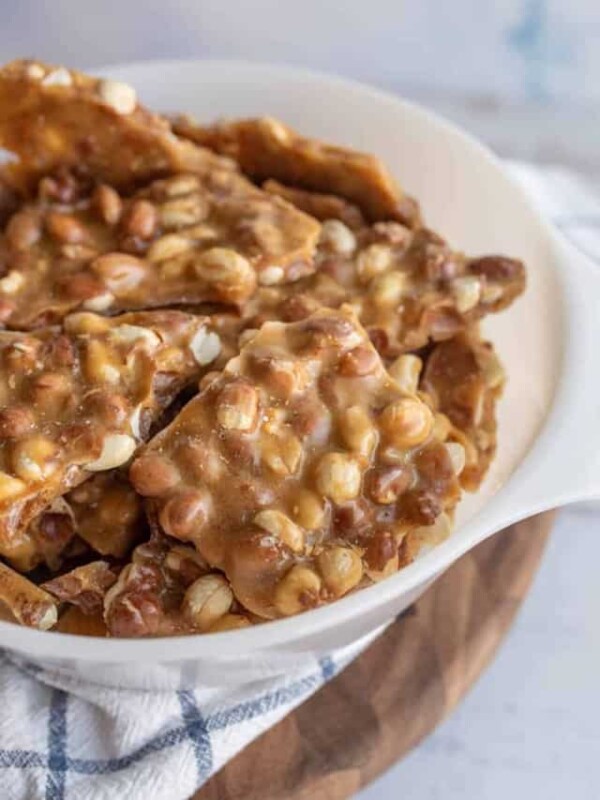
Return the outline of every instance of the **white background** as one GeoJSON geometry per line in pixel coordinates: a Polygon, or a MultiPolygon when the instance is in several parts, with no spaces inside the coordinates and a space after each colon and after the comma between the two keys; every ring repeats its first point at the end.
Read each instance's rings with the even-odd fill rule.
{"type": "MultiPolygon", "coordinates": [[[[268,0],[215,2],[187,0],[2,0],[0,7],[0,54],[3,60],[28,55],[74,66],[92,66],[125,60],[164,57],[233,57],[298,63],[367,80],[429,103],[479,134],[504,155],[567,163],[593,176],[600,177],[600,0],[378,0],[339,2],[328,0],[268,0]]],[[[362,794],[360,800],[499,800],[528,798],[590,800],[600,798],[600,580],[600,513],[579,508],[562,514],[532,592],[500,655],[456,713],[410,756],[362,794]]]]}

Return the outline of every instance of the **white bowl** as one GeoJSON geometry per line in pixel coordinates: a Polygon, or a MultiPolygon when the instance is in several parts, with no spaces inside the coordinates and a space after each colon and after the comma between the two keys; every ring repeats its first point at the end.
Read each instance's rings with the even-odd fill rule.
{"type": "Polygon", "coordinates": [[[0,644],[33,661],[50,663],[67,674],[79,674],[105,684],[154,688],[250,682],[291,669],[309,654],[320,654],[349,643],[385,624],[414,601],[438,575],[478,542],[507,525],[547,508],[600,494],[600,383],[592,359],[599,344],[600,322],[595,306],[600,296],[600,275],[595,267],[551,230],[491,153],[455,127],[415,105],[356,83],[294,68],[244,62],[148,62],[107,68],[103,73],[135,85],[144,104],[163,111],[187,111],[208,122],[220,116],[274,115],[304,133],[378,154],[421,204],[428,223],[469,254],[502,253],[524,259],[530,279],[526,294],[509,310],[485,324],[507,367],[510,381],[500,409],[499,451],[482,491],[465,499],[460,508],[457,529],[450,539],[389,579],[322,608],[248,630],[197,636],[139,640],[104,639],[41,632],[0,622],[0,644]]]}

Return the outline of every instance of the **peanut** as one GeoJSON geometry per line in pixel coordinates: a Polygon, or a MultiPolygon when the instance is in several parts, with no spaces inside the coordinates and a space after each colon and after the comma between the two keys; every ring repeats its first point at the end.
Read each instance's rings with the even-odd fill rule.
{"type": "Polygon", "coordinates": [[[245,299],[253,290],[256,284],[256,275],[249,261],[234,250],[221,247],[213,247],[200,254],[196,260],[195,267],[197,275],[228,297],[231,293],[232,300],[245,299]]]}
{"type": "Polygon", "coordinates": [[[375,304],[379,306],[394,306],[399,303],[406,289],[407,279],[403,273],[395,271],[391,271],[377,276],[373,280],[369,288],[369,292],[372,297],[375,304]]]}
{"type": "Polygon", "coordinates": [[[289,431],[283,430],[276,435],[266,433],[261,439],[261,457],[264,463],[275,473],[283,477],[294,474],[297,470],[301,462],[303,451],[301,441],[289,431]]]}
{"type": "Polygon", "coordinates": [[[209,630],[211,632],[222,632],[250,627],[251,623],[249,619],[239,614],[227,613],[212,624],[209,630]]]}
{"type": "Polygon", "coordinates": [[[93,472],[106,470],[115,468],[127,462],[134,453],[136,446],[135,440],[130,435],[113,433],[105,436],[102,446],[102,450],[99,457],[85,464],[86,469],[93,472]]]}
{"type": "Polygon", "coordinates": [[[248,384],[238,383],[227,384],[221,392],[218,400],[217,411],[217,421],[225,429],[247,432],[255,427],[258,415],[258,395],[255,389],[248,384]]]}
{"type": "Polygon", "coordinates": [[[58,468],[57,457],[60,449],[53,441],[41,435],[37,435],[22,440],[15,444],[12,454],[12,464],[14,473],[25,482],[39,482],[48,478],[58,468]]]}
{"type": "Polygon", "coordinates": [[[72,215],[55,212],[50,212],[46,218],[46,227],[49,233],[53,238],[62,243],[73,244],[79,244],[86,243],[89,239],[89,234],[87,230],[79,220],[72,215]]]}
{"type": "Polygon", "coordinates": [[[150,452],[136,459],[130,468],[129,477],[136,490],[142,495],[148,497],[157,497],[165,494],[177,485],[180,479],[179,472],[175,466],[163,456],[150,452]]]}
{"type": "Polygon", "coordinates": [[[360,492],[362,475],[360,467],[355,458],[342,453],[327,453],[319,461],[316,472],[316,484],[319,491],[335,503],[340,504],[357,497],[360,492]]]}
{"type": "Polygon", "coordinates": [[[159,512],[159,522],[165,533],[181,540],[189,540],[200,531],[207,518],[209,510],[209,501],[206,495],[197,490],[190,489],[179,492],[169,499],[159,512]]]}
{"type": "Polygon", "coordinates": [[[336,598],[345,594],[358,585],[362,579],[363,571],[362,561],[358,553],[349,547],[333,546],[321,552],[318,557],[317,562],[326,587],[336,598]]]}
{"type": "Polygon", "coordinates": [[[123,253],[113,252],[101,255],[91,263],[90,269],[103,280],[104,284],[112,293],[119,295],[130,291],[135,288],[143,281],[147,274],[147,268],[143,261],[133,256],[123,253]]]}
{"type": "Polygon", "coordinates": [[[11,295],[18,293],[21,288],[25,285],[25,278],[23,274],[16,270],[10,270],[4,277],[0,279],[0,293],[11,295]]]}
{"type": "Polygon", "coordinates": [[[0,501],[10,500],[25,491],[26,487],[26,483],[24,481],[14,477],[5,472],[0,471],[0,501]]]}
{"type": "Polygon", "coordinates": [[[196,333],[190,343],[189,347],[196,361],[199,365],[204,366],[215,360],[221,351],[221,341],[219,336],[214,332],[209,331],[205,328],[201,328],[196,333]]]}
{"type": "Polygon", "coordinates": [[[341,436],[344,442],[351,450],[367,458],[371,457],[377,447],[378,439],[377,431],[366,410],[359,406],[354,406],[345,410],[340,417],[339,423],[341,436]]]}
{"type": "Polygon", "coordinates": [[[189,195],[182,197],[178,197],[165,203],[160,207],[159,214],[161,225],[166,229],[180,229],[189,226],[193,226],[204,220],[208,214],[209,209],[207,204],[200,195],[189,195]]]}
{"type": "Polygon", "coordinates": [[[153,242],[146,254],[146,258],[151,262],[160,262],[187,253],[191,252],[191,245],[188,238],[178,234],[170,233],[162,236],[153,242]]]}
{"type": "Polygon", "coordinates": [[[357,271],[359,278],[363,283],[367,283],[376,276],[384,272],[391,266],[392,260],[392,253],[388,246],[380,244],[371,244],[359,253],[356,264],[357,271]]]}
{"type": "Polygon", "coordinates": [[[15,250],[20,251],[26,251],[33,247],[39,240],[41,236],[41,224],[39,219],[33,211],[23,210],[14,214],[7,223],[5,231],[5,237],[8,245],[15,250]]]}
{"type": "Polygon", "coordinates": [[[119,221],[122,211],[122,201],[117,191],[108,185],[102,184],[95,189],[92,199],[92,204],[96,209],[101,219],[106,223],[110,225],[114,225],[119,221]]]}
{"type": "Polygon", "coordinates": [[[339,363],[339,372],[345,377],[362,377],[375,371],[380,363],[378,355],[372,347],[365,345],[359,345],[343,355],[339,363]]]}
{"type": "Polygon", "coordinates": [[[462,313],[466,313],[476,307],[480,301],[482,288],[480,280],[474,276],[462,276],[454,279],[451,284],[451,288],[458,311],[462,313]]]}
{"type": "Polygon", "coordinates": [[[418,388],[419,379],[423,364],[422,360],[417,356],[410,354],[404,354],[397,358],[388,369],[388,372],[402,390],[409,394],[415,394],[418,388]]]}
{"type": "Polygon", "coordinates": [[[156,208],[150,201],[142,199],[137,199],[132,203],[123,216],[121,223],[121,227],[125,235],[136,237],[143,240],[151,239],[154,235],[158,224],[158,213],[156,208]]]}
{"type": "Polygon", "coordinates": [[[87,344],[85,359],[85,372],[88,380],[97,383],[119,384],[122,366],[120,363],[117,352],[101,341],[91,339],[87,344]]]}
{"type": "Polygon", "coordinates": [[[301,488],[295,498],[293,509],[294,516],[299,525],[308,530],[313,531],[318,529],[323,525],[325,518],[325,509],[323,500],[314,492],[308,489],[301,488]]]}
{"type": "Polygon", "coordinates": [[[116,113],[120,115],[126,115],[131,113],[135,110],[137,103],[137,96],[134,88],[127,84],[117,81],[108,79],[100,82],[98,89],[99,95],[102,101],[116,113]]]}
{"type": "Polygon", "coordinates": [[[233,603],[233,594],[226,579],[222,576],[217,574],[209,574],[199,578],[187,589],[182,602],[182,610],[185,616],[192,625],[202,631],[206,631],[230,610],[233,603]]]}
{"type": "Polygon", "coordinates": [[[453,469],[456,475],[460,475],[465,466],[466,458],[465,448],[460,443],[454,442],[449,442],[444,445],[452,463],[453,469]]]}
{"type": "Polygon", "coordinates": [[[400,448],[407,449],[420,445],[430,436],[433,426],[433,414],[425,403],[415,398],[403,398],[387,406],[381,414],[379,422],[382,430],[391,443],[400,448]]]}
{"type": "Polygon", "coordinates": [[[281,580],[275,590],[274,602],[279,613],[285,616],[291,616],[313,607],[318,603],[322,584],[319,576],[313,569],[296,564],[281,580]]]}
{"type": "Polygon", "coordinates": [[[267,509],[259,512],[254,518],[254,523],[258,526],[279,539],[294,552],[299,553],[303,551],[304,547],[304,532],[284,513],[274,509],[267,509]]]}
{"type": "Polygon", "coordinates": [[[340,255],[350,256],[356,250],[356,237],[352,231],[341,221],[333,219],[323,221],[321,228],[320,239],[320,243],[333,252],[340,255]]]}
{"type": "Polygon", "coordinates": [[[172,198],[186,195],[199,190],[200,186],[200,181],[197,176],[188,174],[181,174],[170,178],[163,183],[162,189],[166,197],[172,198]]]}

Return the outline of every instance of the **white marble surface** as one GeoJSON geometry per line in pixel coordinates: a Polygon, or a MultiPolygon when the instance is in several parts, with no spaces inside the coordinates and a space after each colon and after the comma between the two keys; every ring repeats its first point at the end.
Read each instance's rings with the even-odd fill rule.
{"type": "Polygon", "coordinates": [[[358,795],[358,800],[494,800],[538,798],[545,800],[597,800],[600,796],[600,631],[598,616],[600,605],[600,511],[588,506],[562,510],[531,592],[497,657],[461,705],[424,743],[377,781],[358,795]]]}

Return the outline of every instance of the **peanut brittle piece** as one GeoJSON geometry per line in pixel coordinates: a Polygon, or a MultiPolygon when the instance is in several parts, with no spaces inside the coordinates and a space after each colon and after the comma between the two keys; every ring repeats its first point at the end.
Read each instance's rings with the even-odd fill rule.
{"type": "Polygon", "coordinates": [[[41,588],[46,591],[62,603],[66,603],[79,607],[85,614],[94,614],[102,609],[105,595],[108,590],[117,580],[117,570],[103,560],[94,561],[71,570],[63,575],[57,576],[42,584],[41,588]]]}
{"type": "Polygon", "coordinates": [[[460,476],[461,484],[467,491],[476,491],[484,477],[496,451],[496,404],[502,392],[505,378],[504,371],[490,343],[482,340],[477,330],[471,330],[450,340],[436,345],[426,359],[420,386],[433,398],[435,409],[447,417],[451,426],[447,437],[460,443],[464,449],[466,461],[460,476]]]}
{"type": "Polygon", "coordinates": [[[64,562],[74,555],[78,555],[82,542],[76,539],[76,528],[74,516],[69,503],[62,497],[56,497],[44,510],[42,514],[32,520],[29,525],[26,532],[20,537],[21,543],[13,561],[22,571],[29,571],[39,564],[44,563],[53,571],[58,570],[64,562]]]}
{"type": "Polygon", "coordinates": [[[27,578],[19,574],[0,561],[0,603],[9,611],[12,618],[20,624],[42,630],[46,630],[54,626],[57,620],[57,614],[56,601],[53,596],[33,583],[27,578]]]}
{"type": "Polygon", "coordinates": [[[236,602],[228,582],[223,575],[211,570],[194,547],[178,543],[162,536],[154,536],[149,542],[138,546],[135,550],[130,563],[123,568],[116,583],[107,593],[104,603],[104,616],[110,636],[135,637],[153,635],[170,635],[214,631],[245,627],[250,624],[250,618],[236,602]]]}
{"type": "Polygon", "coordinates": [[[144,517],[141,499],[131,486],[123,472],[119,470],[112,470],[105,473],[99,473],[72,490],[66,497],[73,516],[75,533],[100,555],[121,559],[125,557],[144,533],[144,517]]]}
{"type": "Polygon", "coordinates": [[[63,497],[58,498],[30,524],[28,531],[33,537],[37,546],[37,553],[31,555],[42,559],[52,570],[56,570],[71,554],[70,545],[76,540],[84,543],[100,555],[122,559],[127,556],[146,531],[145,521],[141,499],[133,489],[122,471],[115,469],[93,475],[63,497]]]}
{"type": "Polygon", "coordinates": [[[9,63],[0,70],[0,146],[17,156],[20,161],[9,170],[16,182],[30,187],[35,180],[59,167],[73,167],[96,179],[120,188],[130,188],[138,182],[174,171],[188,171],[203,175],[218,169],[235,170],[233,163],[174,135],[168,123],[139,104],[134,89],[128,85],[111,80],[93,78],[73,70],[33,61],[22,60],[9,63]]]}
{"type": "Polygon", "coordinates": [[[184,386],[194,382],[218,352],[204,318],[173,311],[132,313],[109,319],[85,311],[66,318],[62,329],[47,329],[33,333],[0,332],[0,539],[0,552],[24,571],[31,567],[31,560],[38,557],[35,541],[26,528],[51,502],[93,474],[118,467],[130,459],[139,443],[147,437],[152,423],[184,386]]]}
{"type": "Polygon", "coordinates": [[[290,286],[261,287],[245,307],[244,312],[248,327],[258,327],[267,319],[297,320],[307,316],[320,306],[335,308],[346,302],[352,306],[381,356],[391,360],[402,353],[422,348],[430,341],[442,341],[455,336],[485,315],[506,308],[525,289],[525,269],[520,261],[501,256],[467,257],[453,250],[436,234],[424,227],[414,232],[395,222],[380,223],[356,232],[337,219],[323,222],[316,263],[317,273],[290,286]]]}
{"type": "Polygon", "coordinates": [[[179,116],[173,122],[173,129],[180,135],[232,158],[240,165],[242,171],[258,181],[273,179],[289,186],[336,195],[355,203],[370,220],[398,220],[414,227],[419,223],[419,210],[415,201],[403,193],[381,162],[374,156],[303,137],[281,122],[269,117],[226,121],[207,127],[200,126],[189,117],[179,116]]]}
{"type": "Polygon", "coordinates": [[[290,615],[340,596],[366,581],[379,579],[415,555],[407,540],[423,537],[423,528],[432,529],[451,512],[460,495],[453,451],[439,435],[434,414],[420,397],[403,391],[387,373],[379,357],[350,308],[338,311],[322,310],[297,323],[266,322],[219,375],[215,375],[173,421],[146,446],[130,468],[130,480],[138,492],[147,498],[151,523],[168,535],[193,544],[210,567],[224,572],[238,601],[253,613],[268,618],[290,615]]]}
{"type": "Polygon", "coordinates": [[[188,173],[155,181],[129,197],[122,197],[105,183],[94,188],[68,174],[41,181],[37,200],[21,208],[10,218],[0,241],[0,324],[20,331],[55,323],[75,309],[86,309],[107,314],[136,309],[213,302],[240,305],[249,299],[259,284],[276,284],[296,279],[314,270],[313,257],[320,230],[319,223],[276,196],[261,191],[240,176],[228,172],[214,173],[204,179],[188,173]]]}
{"type": "Polygon", "coordinates": [[[269,193],[280,197],[311,216],[321,221],[336,219],[346,224],[349,228],[357,230],[365,227],[366,222],[360,209],[355,205],[336,195],[308,191],[284,185],[273,180],[268,180],[263,183],[262,188],[269,193]]]}
{"type": "Polygon", "coordinates": [[[116,469],[97,473],[62,497],[58,497],[29,524],[26,536],[30,546],[26,561],[23,553],[19,566],[28,571],[43,562],[55,573],[63,564],[89,551],[119,559],[125,558],[147,531],[141,499],[130,485],[123,471],[116,469]]]}

